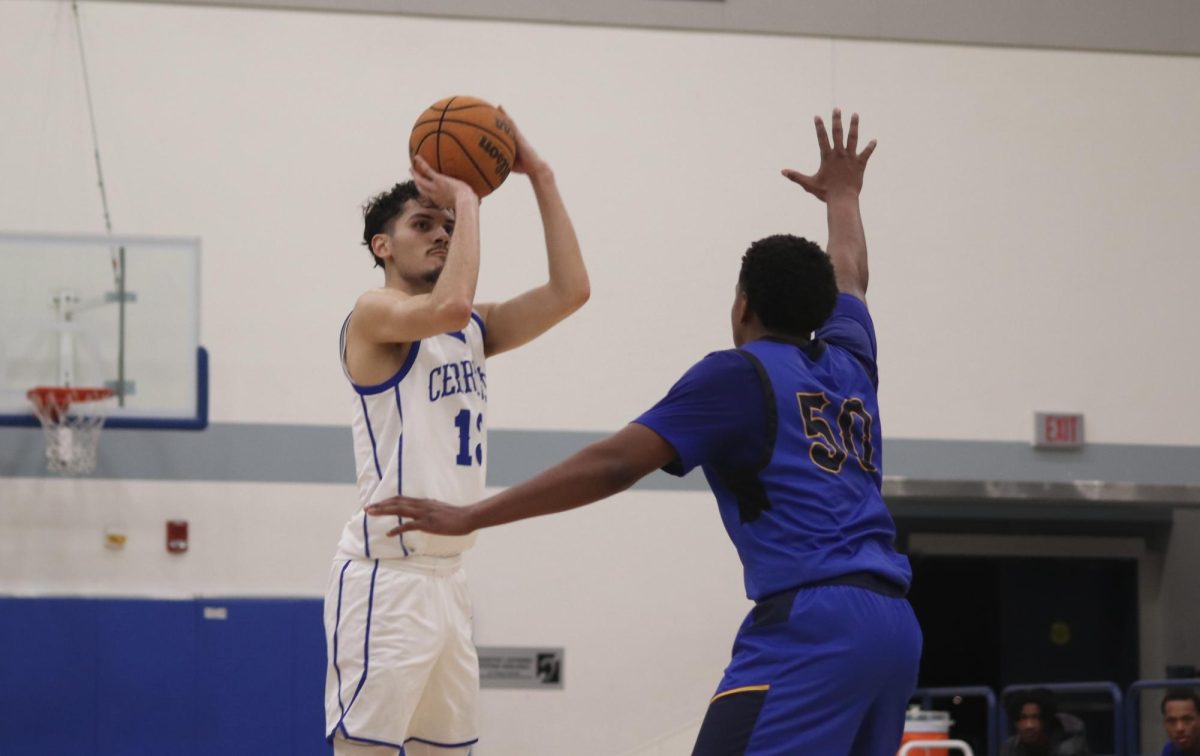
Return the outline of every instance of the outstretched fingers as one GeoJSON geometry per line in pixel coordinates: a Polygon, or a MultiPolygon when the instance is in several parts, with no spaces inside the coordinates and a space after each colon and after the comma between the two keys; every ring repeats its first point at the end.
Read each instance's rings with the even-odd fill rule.
{"type": "Polygon", "coordinates": [[[365,511],[372,516],[398,516],[406,519],[388,531],[389,537],[412,531],[419,531],[447,535],[464,535],[472,531],[475,527],[467,508],[454,506],[433,499],[420,499],[403,496],[396,496],[366,506],[365,511]]]}
{"type": "Polygon", "coordinates": [[[429,507],[425,501],[403,496],[397,496],[378,502],[369,505],[365,508],[368,514],[374,516],[396,516],[409,519],[404,521],[398,526],[388,531],[388,537],[418,529],[425,519],[424,515],[428,511],[429,507]]]}
{"type": "Polygon", "coordinates": [[[864,164],[867,162],[877,146],[877,140],[872,139],[859,155],[860,161],[864,164]]]}
{"type": "Polygon", "coordinates": [[[415,520],[409,520],[404,522],[400,525],[390,530],[386,533],[386,537],[392,537],[415,530],[420,530],[421,521],[415,520]]]}
{"type": "Polygon", "coordinates": [[[814,119],[820,153],[822,157],[832,152],[829,137],[823,120],[818,114],[814,119]]]}
{"type": "Polygon", "coordinates": [[[857,113],[852,113],[846,144],[846,151],[853,157],[865,164],[873,152],[877,144],[877,140],[871,140],[861,153],[857,151],[859,134],[859,117],[857,113]]]}
{"type": "Polygon", "coordinates": [[[422,500],[401,496],[395,496],[367,505],[364,510],[370,515],[377,516],[389,515],[412,516],[420,510],[423,504],[422,500]]]}
{"type": "Polygon", "coordinates": [[[856,192],[861,189],[863,169],[877,146],[876,140],[871,140],[859,153],[859,117],[857,113],[850,114],[848,131],[844,128],[842,110],[836,107],[832,112],[832,135],[820,115],[815,116],[814,121],[821,161],[817,171],[811,175],[785,168],[780,172],[783,176],[824,202],[833,189],[849,188],[856,192]]]}
{"type": "Polygon", "coordinates": [[[820,186],[816,181],[815,177],[804,174],[792,169],[783,169],[781,172],[784,177],[797,184],[810,193],[820,197],[822,193],[820,186]]]}

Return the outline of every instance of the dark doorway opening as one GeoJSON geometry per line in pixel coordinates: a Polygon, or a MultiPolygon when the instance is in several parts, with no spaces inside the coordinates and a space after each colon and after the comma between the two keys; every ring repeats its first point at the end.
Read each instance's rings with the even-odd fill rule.
{"type": "MultiPolygon", "coordinates": [[[[1131,559],[1016,557],[971,557],[911,554],[914,578],[910,597],[925,637],[919,684],[923,687],[984,685],[999,691],[1010,685],[1062,682],[1111,681],[1124,690],[1138,676],[1137,560],[1131,559]]],[[[1104,695],[1061,694],[1058,707],[1083,719],[1092,753],[1114,753],[1112,708],[1104,695]]],[[[984,754],[985,708],[979,700],[937,701],[934,708],[949,710],[956,724],[951,734],[974,744],[984,754]]]]}

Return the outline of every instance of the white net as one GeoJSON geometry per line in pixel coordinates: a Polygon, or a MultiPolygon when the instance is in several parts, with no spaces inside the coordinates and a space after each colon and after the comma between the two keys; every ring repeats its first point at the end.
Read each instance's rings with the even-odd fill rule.
{"type": "Polygon", "coordinates": [[[60,390],[29,393],[37,416],[45,432],[47,468],[50,472],[71,475],[91,473],[95,470],[98,441],[105,420],[107,407],[106,395],[95,395],[96,390],[60,390]]]}

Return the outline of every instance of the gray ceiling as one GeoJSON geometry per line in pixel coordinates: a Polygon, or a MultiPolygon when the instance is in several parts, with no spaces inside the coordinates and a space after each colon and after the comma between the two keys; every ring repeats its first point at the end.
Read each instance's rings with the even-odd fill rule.
{"type": "Polygon", "coordinates": [[[370,13],[718,31],[786,34],[827,37],[1186,55],[1200,55],[1200,0],[340,0],[125,0],[141,2],[370,13]]]}

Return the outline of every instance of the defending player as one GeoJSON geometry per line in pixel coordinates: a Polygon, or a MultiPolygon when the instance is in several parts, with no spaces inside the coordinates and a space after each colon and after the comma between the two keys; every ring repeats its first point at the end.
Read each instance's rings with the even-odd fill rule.
{"type": "Polygon", "coordinates": [[[864,301],[868,280],[867,254],[858,197],[874,141],[858,153],[858,117],[853,115],[844,144],[841,113],[834,110],[832,145],[821,118],[815,119],[822,163],[814,176],[787,170],[783,174],[826,203],[829,229],[828,257],[816,244],[793,236],[771,236],[755,242],[744,255],[732,310],[734,350],[712,353],[691,368],[659,403],[622,430],[530,480],[467,508],[448,507],[436,501],[399,497],[370,507],[371,514],[412,517],[393,532],[465,533],[514,520],[566,510],[616,494],[659,467],[679,476],[700,465],[716,497],[721,517],[743,563],[747,595],[757,603],[738,632],[730,662],[710,704],[693,753],[699,756],[741,754],[892,756],[901,739],[907,701],[916,682],[922,636],[906,596],[911,574],[907,559],[894,551],[895,527],[881,497],[882,471],[874,329],[864,301]]]}
{"type": "MultiPolygon", "coordinates": [[[[480,498],[485,488],[487,392],[485,358],[527,343],[582,306],[589,296],[589,282],[574,230],[548,166],[513,125],[518,149],[513,171],[529,175],[546,233],[549,282],[506,302],[473,306],[479,265],[479,199],[465,183],[435,172],[418,157],[412,169],[413,179],[373,198],[364,209],[364,241],[385,276],[384,287],[363,293],[342,328],[341,355],[345,373],[355,391],[353,432],[361,503],[365,505],[400,493],[466,503],[480,498]]],[[[326,732],[338,756],[465,754],[477,738],[478,663],[470,634],[470,607],[459,555],[474,542],[474,535],[450,536],[388,533],[399,520],[368,518],[361,508],[347,523],[340,540],[325,601],[327,643],[326,732]]]]}

